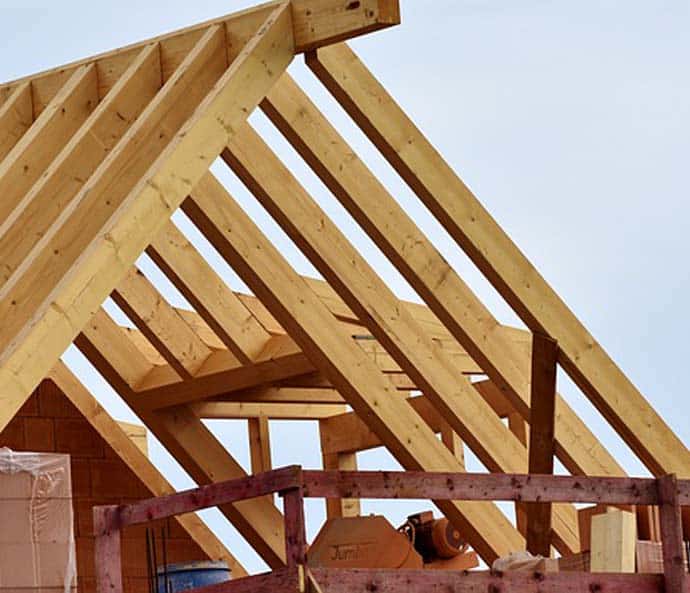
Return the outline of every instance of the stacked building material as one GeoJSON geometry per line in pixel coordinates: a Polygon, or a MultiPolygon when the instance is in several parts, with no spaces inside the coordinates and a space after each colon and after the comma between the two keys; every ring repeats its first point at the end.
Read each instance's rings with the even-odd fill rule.
{"type": "Polygon", "coordinates": [[[14,592],[68,593],[76,584],[75,546],[73,524],[70,460],[68,455],[38,453],[16,452],[4,447],[0,451],[0,543],[2,550],[0,557],[0,588],[14,592]]]}

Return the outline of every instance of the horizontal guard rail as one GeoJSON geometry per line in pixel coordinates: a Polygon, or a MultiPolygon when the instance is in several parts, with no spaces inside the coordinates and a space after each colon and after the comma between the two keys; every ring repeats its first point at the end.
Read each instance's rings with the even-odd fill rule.
{"type": "Polygon", "coordinates": [[[97,593],[122,593],[120,532],[123,527],[275,493],[284,497],[286,569],[195,590],[194,593],[221,593],[307,591],[342,593],[449,590],[458,593],[482,591],[508,593],[551,592],[611,592],[688,593],[688,580],[685,570],[681,507],[690,505],[690,480],[679,480],[673,475],[656,478],[625,478],[537,475],[351,471],[314,471],[291,466],[253,476],[209,485],[128,505],[94,507],[94,527],[96,538],[97,593]],[[594,503],[609,505],[659,505],[664,565],[664,575],[567,573],[558,574],[437,571],[330,569],[308,567],[303,502],[307,498],[352,498],[510,501],[594,503]]]}
{"type": "MultiPolygon", "coordinates": [[[[410,499],[421,498],[437,500],[477,500],[502,501],[596,503],[615,505],[626,504],[658,505],[657,481],[653,479],[636,478],[586,477],[468,473],[384,472],[360,471],[350,472],[304,470],[304,497],[329,498],[391,498],[410,499]]],[[[690,481],[678,481],[680,504],[690,504],[690,481]]]]}

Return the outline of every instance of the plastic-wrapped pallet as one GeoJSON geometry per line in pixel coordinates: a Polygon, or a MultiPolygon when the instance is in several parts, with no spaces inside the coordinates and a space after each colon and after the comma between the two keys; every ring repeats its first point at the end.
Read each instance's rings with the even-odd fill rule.
{"type": "Polygon", "coordinates": [[[16,452],[6,448],[0,448],[0,593],[67,593],[76,589],[76,569],[69,455],[22,452],[16,452]]]}

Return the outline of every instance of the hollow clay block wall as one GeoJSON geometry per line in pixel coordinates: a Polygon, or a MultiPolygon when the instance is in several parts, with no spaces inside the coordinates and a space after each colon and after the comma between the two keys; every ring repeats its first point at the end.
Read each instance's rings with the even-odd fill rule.
{"type": "MultiPolygon", "coordinates": [[[[52,381],[44,381],[38,388],[16,416],[0,434],[0,446],[20,451],[54,452],[70,454],[77,562],[77,585],[79,593],[95,593],[92,507],[96,505],[129,503],[153,495],[107,444],[52,381]]],[[[125,593],[148,593],[145,526],[133,526],[123,532],[123,572],[125,593]]],[[[156,537],[160,541],[160,530],[165,527],[168,531],[167,559],[169,563],[209,559],[199,547],[174,520],[167,523],[150,524],[156,529],[156,537]]],[[[162,549],[158,548],[158,560],[162,563],[162,549]]],[[[0,543],[0,554],[4,553],[0,543]]]]}

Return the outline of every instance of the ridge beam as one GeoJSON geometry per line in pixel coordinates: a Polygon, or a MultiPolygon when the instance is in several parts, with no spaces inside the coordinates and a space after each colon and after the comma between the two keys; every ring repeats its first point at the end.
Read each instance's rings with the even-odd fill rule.
{"type": "MultiPolygon", "coordinates": [[[[41,72],[29,75],[0,85],[0,96],[13,92],[24,83],[32,85],[35,105],[32,110],[34,114],[39,114],[62,83],[79,66],[94,63],[99,73],[99,96],[103,98],[126,67],[127,60],[132,58],[146,45],[158,42],[161,46],[161,64],[165,80],[179,65],[181,58],[194,44],[207,28],[218,24],[225,30],[227,41],[227,53],[231,58],[237,51],[274,10],[286,6],[286,0],[279,0],[265,3],[119,48],[41,72]]],[[[400,24],[399,0],[292,0],[290,4],[292,36],[295,42],[295,54],[400,24]]]]}
{"type": "Polygon", "coordinates": [[[353,2],[342,0],[292,0],[293,33],[295,40],[295,53],[303,52],[399,24],[400,20],[399,0],[364,0],[353,2]]]}

